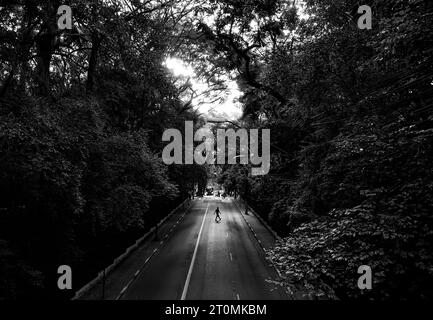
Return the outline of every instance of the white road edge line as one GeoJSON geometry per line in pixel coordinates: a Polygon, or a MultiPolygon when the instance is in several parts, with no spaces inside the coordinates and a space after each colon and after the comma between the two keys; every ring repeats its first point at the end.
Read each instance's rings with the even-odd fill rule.
{"type": "Polygon", "coordinates": [[[193,255],[190,265],[186,280],[184,286],[181,298],[181,300],[186,300],[186,297],[191,277],[194,266],[195,261],[198,249],[202,231],[207,213],[208,212],[209,202],[208,203],[206,209],[201,226],[197,239],[197,240],[193,255]]]}
{"type": "MultiPolygon", "coordinates": [[[[133,279],[131,279],[128,283],[122,290],[119,295],[115,298],[115,300],[119,300],[123,295],[132,283],[137,276],[141,273],[141,270],[139,268],[134,275],[133,279]]],[[[150,261],[151,257],[157,253],[159,249],[155,248],[150,256],[145,260],[144,265],[145,265],[150,261]]],[[[186,213],[185,212],[177,222],[176,225],[184,218],[186,213]]],[[[172,231],[175,227],[174,225],[173,225],[170,231],[172,231]]],[[[167,235],[166,233],[165,238],[168,238],[168,234],[167,235]]],[[[163,242],[164,241],[161,241],[161,245],[163,242]]]]}

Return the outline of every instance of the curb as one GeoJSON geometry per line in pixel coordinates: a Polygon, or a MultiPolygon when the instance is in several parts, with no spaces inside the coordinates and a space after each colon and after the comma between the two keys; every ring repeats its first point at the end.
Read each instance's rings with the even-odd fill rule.
{"type": "MultiPolygon", "coordinates": [[[[250,213],[251,211],[253,214],[266,228],[274,237],[277,240],[282,240],[282,239],[269,225],[262,217],[258,214],[248,205],[248,209],[250,213]]],[[[240,204],[237,203],[240,202],[238,199],[234,199],[235,202],[239,209],[241,207],[240,204]]],[[[243,207],[245,208],[245,206],[243,203],[243,207]]]]}
{"type": "Polygon", "coordinates": [[[261,241],[258,237],[256,233],[250,224],[246,219],[239,205],[235,201],[236,206],[240,212],[242,217],[244,221],[247,225],[254,236],[259,245],[264,252],[266,252],[266,250],[261,241]]]}
{"type": "MultiPolygon", "coordinates": [[[[104,272],[106,277],[134,251],[147,239],[154,234],[156,228],[160,227],[163,224],[170,218],[180,209],[185,208],[186,205],[190,203],[189,200],[191,199],[187,199],[174,209],[164,218],[155,226],[153,227],[145,234],[140,238],[132,245],[126,249],[125,253],[122,254],[114,259],[113,263],[98,273],[96,277],[79,289],[71,300],[78,300],[90,290],[104,278],[104,272]]],[[[155,250],[146,262],[156,253],[155,250]]],[[[134,275],[134,279],[138,276],[138,272],[134,275]]]]}
{"type": "MultiPolygon", "coordinates": [[[[137,270],[132,278],[121,291],[114,300],[119,300],[124,294],[129,287],[135,280],[146,266],[149,262],[158,252],[160,248],[164,245],[164,241],[165,240],[169,238],[169,236],[171,233],[184,218],[187,213],[187,211],[185,211],[172,227],[164,237],[164,238],[165,239],[161,241],[160,242],[158,247],[154,249],[150,256],[146,258],[146,259],[143,265],[137,270]]],[[[163,220],[162,222],[158,224],[158,226],[163,225],[163,220]]]]}
{"type": "MultiPolygon", "coordinates": [[[[239,204],[237,199],[234,199],[234,203],[240,212],[243,219],[247,225],[254,236],[254,237],[265,254],[267,252],[263,245],[261,241],[258,237],[256,233],[250,224],[246,219],[244,214],[239,204]]],[[[266,228],[277,240],[281,239],[271,227],[260,217],[258,215],[254,210],[253,211],[249,205],[248,208],[253,214],[266,228]]],[[[270,262],[273,267],[277,273],[279,278],[283,280],[283,277],[280,271],[274,263],[274,262],[270,260],[270,262]]],[[[293,294],[288,291],[286,293],[293,301],[294,297],[293,294]]]]}

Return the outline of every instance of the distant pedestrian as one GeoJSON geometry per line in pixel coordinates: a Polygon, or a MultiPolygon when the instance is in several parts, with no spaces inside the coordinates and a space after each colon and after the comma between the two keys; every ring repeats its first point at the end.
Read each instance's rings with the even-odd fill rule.
{"type": "Polygon", "coordinates": [[[216,215],[215,220],[215,222],[220,222],[222,219],[220,215],[221,215],[221,213],[219,209],[219,207],[217,207],[214,213],[216,215]]]}

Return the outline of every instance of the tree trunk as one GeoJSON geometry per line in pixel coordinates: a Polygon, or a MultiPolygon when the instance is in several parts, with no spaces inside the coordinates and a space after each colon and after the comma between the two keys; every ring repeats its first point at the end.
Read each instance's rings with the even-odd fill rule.
{"type": "Polygon", "coordinates": [[[47,13],[48,11],[47,20],[42,27],[42,29],[36,40],[38,56],[37,57],[37,88],[39,95],[46,96],[50,94],[50,68],[52,56],[54,52],[56,39],[57,27],[57,17],[58,1],[49,1],[47,5],[47,13]]]}
{"type": "Polygon", "coordinates": [[[37,59],[37,89],[39,94],[43,96],[49,95],[50,91],[50,66],[52,57],[53,49],[53,44],[54,40],[50,32],[48,32],[39,36],[37,43],[38,54],[37,59]]]}
{"type": "Polygon", "coordinates": [[[97,32],[96,32],[92,34],[92,47],[89,59],[88,73],[87,76],[86,91],[89,93],[93,91],[94,87],[95,77],[98,61],[99,48],[100,48],[101,41],[100,37],[97,32]]]}

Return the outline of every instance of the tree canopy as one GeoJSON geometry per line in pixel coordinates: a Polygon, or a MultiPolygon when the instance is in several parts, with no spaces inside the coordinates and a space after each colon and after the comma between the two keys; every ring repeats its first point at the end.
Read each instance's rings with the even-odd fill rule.
{"type": "Polygon", "coordinates": [[[163,165],[161,134],[168,128],[184,129],[185,121],[194,121],[197,129],[207,122],[194,107],[190,80],[180,81],[163,66],[167,57],[177,57],[190,64],[217,99],[230,80],[236,81],[242,93],[243,116],[226,126],[271,129],[271,171],[267,176],[251,177],[242,165],[222,166],[219,181],[226,189],[241,195],[284,238],[267,254],[285,275],[280,284],[292,290],[305,289],[307,295],[345,299],[432,298],[433,188],[432,111],[433,69],[432,48],[433,4],[426,0],[367,0],[373,11],[373,29],[364,31],[357,27],[359,1],[351,0],[205,0],[94,0],[90,1],[28,0],[0,6],[0,259],[0,298],[55,297],[53,266],[68,263],[80,271],[80,279],[88,280],[103,266],[183,200],[197,184],[204,190],[210,168],[193,165],[163,165]],[[354,275],[361,264],[373,267],[375,290],[363,294],[356,286],[354,275]],[[73,29],[59,30],[57,26],[57,8],[63,4],[72,6],[73,29]]]}

